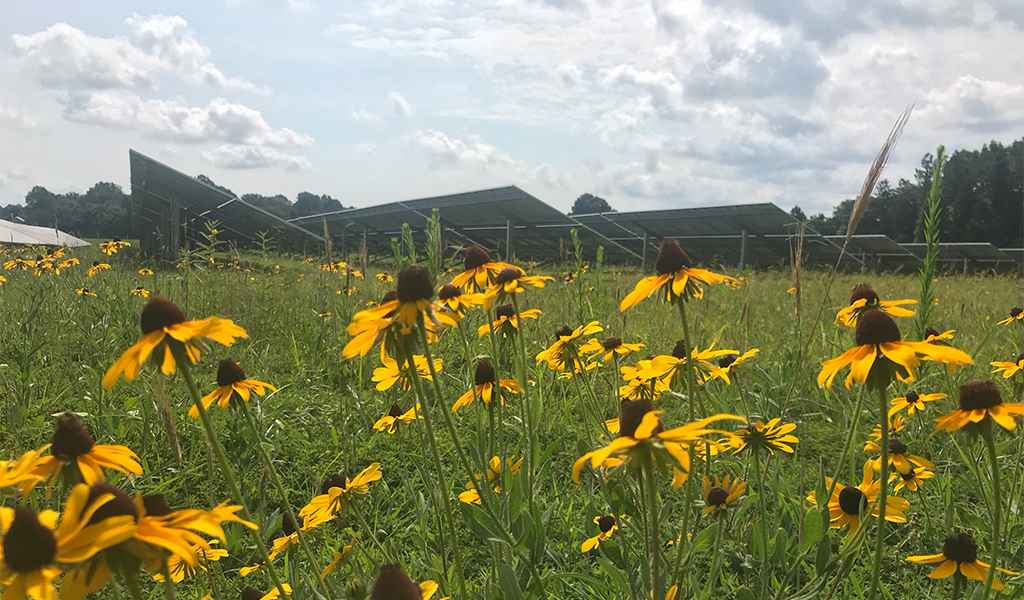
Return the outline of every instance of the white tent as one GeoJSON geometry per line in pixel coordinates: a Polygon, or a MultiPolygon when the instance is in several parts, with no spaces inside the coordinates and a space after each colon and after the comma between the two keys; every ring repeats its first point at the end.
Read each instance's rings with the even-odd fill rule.
{"type": "Polygon", "coordinates": [[[0,220],[0,244],[11,243],[11,244],[30,245],[66,246],[72,247],[89,246],[89,242],[53,228],[40,227],[0,220]]]}

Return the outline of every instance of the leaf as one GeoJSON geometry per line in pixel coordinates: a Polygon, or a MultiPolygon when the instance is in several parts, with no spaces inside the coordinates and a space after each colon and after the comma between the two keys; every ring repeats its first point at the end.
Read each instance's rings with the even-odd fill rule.
{"type": "Polygon", "coordinates": [[[501,567],[502,576],[501,581],[501,585],[504,593],[504,597],[513,600],[523,600],[522,592],[519,586],[518,580],[514,570],[507,564],[503,564],[501,567]]]}
{"type": "Polygon", "coordinates": [[[807,551],[823,538],[824,531],[819,512],[816,509],[812,508],[808,510],[804,520],[804,527],[803,538],[798,549],[802,553],[807,551]]]}

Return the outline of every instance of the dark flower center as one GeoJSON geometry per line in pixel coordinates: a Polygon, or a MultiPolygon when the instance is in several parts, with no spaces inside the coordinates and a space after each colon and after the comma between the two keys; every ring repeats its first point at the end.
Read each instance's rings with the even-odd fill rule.
{"type": "Polygon", "coordinates": [[[1024,361],[1024,353],[1023,353],[1018,356],[1016,362],[1018,363],[1022,363],[1020,362],[1024,361]]]}
{"type": "Polygon", "coordinates": [[[914,391],[909,391],[905,397],[908,403],[916,403],[920,397],[918,393],[914,391]]]}
{"type": "Polygon", "coordinates": [[[479,246],[473,245],[467,251],[464,263],[465,270],[472,270],[480,267],[492,261],[486,252],[479,246]]]}
{"type": "Polygon", "coordinates": [[[731,366],[735,362],[739,355],[725,355],[718,360],[718,364],[720,368],[725,369],[731,366]]]}
{"type": "Polygon", "coordinates": [[[380,566],[380,573],[375,582],[371,591],[370,600],[421,600],[422,596],[420,589],[401,568],[399,564],[389,564],[380,566]]]}
{"type": "Polygon", "coordinates": [[[676,343],[672,351],[671,355],[678,359],[684,359],[688,358],[687,346],[685,340],[680,340],[676,342],[676,343]]]}
{"type": "Polygon", "coordinates": [[[888,441],[889,452],[891,456],[894,454],[901,455],[905,454],[908,450],[907,446],[903,443],[896,437],[890,437],[888,441]]]}
{"type": "Polygon", "coordinates": [[[387,303],[398,299],[398,294],[397,290],[390,290],[381,298],[380,304],[382,305],[387,303]]]}
{"type": "MultiPolygon", "coordinates": [[[[283,536],[289,536],[296,532],[295,527],[291,518],[285,513],[282,520],[282,526],[281,528],[283,536]]],[[[304,525],[305,518],[300,516],[296,515],[296,519],[298,520],[300,527],[304,525]]]]}
{"type": "Polygon", "coordinates": [[[98,261],[94,261],[93,264],[94,267],[99,265],[101,263],[98,261]]]}
{"type": "Polygon", "coordinates": [[[397,404],[393,404],[388,412],[388,416],[395,418],[400,417],[404,412],[397,404]]]}
{"type": "Polygon", "coordinates": [[[959,405],[961,410],[968,411],[978,409],[985,409],[997,406],[1003,403],[999,390],[994,383],[987,381],[983,381],[975,380],[961,387],[959,391],[959,405]]]}
{"type": "Polygon", "coordinates": [[[108,518],[123,516],[132,516],[134,521],[138,521],[138,509],[132,498],[119,488],[107,482],[97,482],[90,487],[88,496],[85,506],[89,506],[102,495],[111,494],[115,497],[97,509],[89,520],[88,525],[93,525],[99,523],[108,518]]]}
{"type": "Polygon", "coordinates": [[[450,284],[446,284],[438,291],[438,296],[439,300],[446,300],[460,296],[463,294],[462,288],[450,284]]]}
{"type": "Polygon", "coordinates": [[[502,269],[497,275],[495,280],[497,284],[505,284],[516,280],[523,276],[523,272],[519,269],[513,266],[509,266],[502,269]]]}
{"type": "Polygon", "coordinates": [[[332,487],[344,488],[347,480],[346,476],[339,474],[333,474],[324,480],[321,485],[320,492],[322,494],[327,494],[332,487]]]}
{"type": "Polygon", "coordinates": [[[1024,308],[1019,307],[1015,307],[1010,310],[1010,315],[1011,317],[1016,318],[1019,316],[1023,313],[1024,313],[1024,308]]]}
{"type": "Polygon", "coordinates": [[[690,266],[691,262],[689,256],[682,249],[676,240],[670,239],[665,239],[661,243],[657,257],[655,261],[655,269],[659,275],[674,273],[690,266]]]}
{"type": "Polygon", "coordinates": [[[617,337],[612,336],[605,339],[602,343],[602,347],[606,350],[613,350],[618,347],[622,345],[621,339],[617,337]]]}
{"type": "MultiPolygon", "coordinates": [[[[653,405],[651,400],[647,398],[643,398],[635,400],[622,400],[620,404],[620,426],[619,433],[620,437],[634,437],[636,430],[641,423],[645,415],[653,409],[653,405]]],[[[655,432],[662,430],[660,423],[655,432]]]]}
{"type": "Polygon", "coordinates": [[[853,515],[860,515],[862,501],[866,499],[865,494],[859,489],[855,487],[847,487],[839,492],[839,503],[840,507],[846,514],[853,515]]]}
{"type": "Polygon", "coordinates": [[[611,515],[605,515],[600,517],[599,516],[597,523],[600,529],[603,533],[607,533],[609,531],[615,526],[617,521],[615,517],[611,515]]]}
{"type": "Polygon", "coordinates": [[[174,512],[162,494],[151,494],[144,495],[142,499],[145,510],[147,516],[160,517],[168,515],[174,512]]]}
{"type": "Polygon", "coordinates": [[[866,300],[865,306],[866,305],[878,304],[880,301],[879,297],[875,291],[869,286],[865,284],[861,284],[854,287],[851,292],[850,303],[851,305],[857,301],[862,299],[866,300]]]}
{"type": "Polygon", "coordinates": [[[65,460],[69,460],[91,452],[95,444],[94,439],[82,422],[73,413],[64,413],[58,417],[56,427],[51,440],[51,454],[65,460]]]}
{"type": "Polygon", "coordinates": [[[89,293],[89,289],[87,288],[82,288],[82,292],[85,293],[89,293]]]}
{"type": "Polygon", "coordinates": [[[398,298],[401,303],[414,303],[420,300],[427,300],[433,297],[434,293],[434,286],[428,269],[415,265],[410,265],[401,271],[398,275],[397,292],[398,298]]]}
{"type": "Polygon", "coordinates": [[[856,345],[860,346],[869,344],[873,345],[900,341],[900,333],[898,327],[890,316],[881,310],[873,309],[865,312],[858,321],[856,329],[856,345]]]}
{"type": "Polygon", "coordinates": [[[140,321],[143,334],[148,334],[162,329],[175,324],[185,322],[187,319],[184,313],[177,305],[163,297],[154,297],[148,301],[142,311],[140,321]]]}
{"type": "Polygon", "coordinates": [[[4,559],[10,569],[16,573],[28,573],[52,564],[57,554],[57,543],[53,532],[39,521],[36,513],[31,507],[17,507],[14,512],[14,518],[2,540],[4,559]]]}
{"type": "Polygon", "coordinates": [[[495,314],[497,318],[505,317],[511,319],[515,314],[514,307],[510,304],[503,304],[496,307],[495,314]]]}
{"type": "Polygon", "coordinates": [[[965,532],[961,532],[947,537],[943,546],[943,555],[948,559],[956,561],[958,563],[974,563],[977,559],[977,546],[970,534],[965,532]]]}
{"type": "Polygon", "coordinates": [[[262,592],[256,589],[251,587],[246,587],[241,593],[241,600],[260,600],[265,596],[262,592]]]}
{"type": "Polygon", "coordinates": [[[902,473],[901,476],[904,481],[909,481],[913,480],[916,476],[916,471],[912,468],[906,473],[902,473]]]}
{"type": "Polygon", "coordinates": [[[246,379],[246,375],[243,369],[232,359],[222,359],[218,362],[217,381],[217,386],[222,387],[230,386],[233,384],[241,382],[246,379]]]}
{"type": "Polygon", "coordinates": [[[925,330],[924,335],[925,333],[925,339],[929,338],[927,337],[938,336],[939,332],[935,329],[931,327],[927,327],[925,330]]]}
{"type": "Polygon", "coordinates": [[[474,375],[474,385],[479,386],[490,383],[493,384],[495,381],[495,371],[492,363],[486,360],[481,360],[477,363],[474,375]]]}
{"type": "Polygon", "coordinates": [[[728,493],[725,489],[715,486],[717,487],[712,487],[707,496],[707,503],[710,505],[720,506],[725,505],[728,497],[728,493]]]}
{"type": "Polygon", "coordinates": [[[570,337],[573,333],[573,329],[566,325],[565,325],[556,331],[555,336],[556,341],[560,340],[561,337],[570,337]]]}

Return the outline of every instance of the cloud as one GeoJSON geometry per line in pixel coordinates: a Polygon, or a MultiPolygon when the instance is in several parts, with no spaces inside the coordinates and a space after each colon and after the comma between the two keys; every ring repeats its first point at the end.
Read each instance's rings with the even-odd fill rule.
{"type": "Polygon", "coordinates": [[[244,145],[222,145],[211,151],[203,151],[202,156],[205,160],[218,167],[229,169],[249,169],[264,168],[274,166],[282,166],[289,171],[312,170],[311,164],[306,158],[284,154],[272,148],[244,145]]]}
{"type": "Polygon", "coordinates": [[[63,114],[69,120],[118,129],[134,130],[146,136],[189,143],[198,143],[215,141],[254,146],[278,147],[283,146],[311,146],[314,138],[296,132],[288,128],[273,129],[258,111],[244,105],[230,102],[222,98],[214,99],[204,107],[189,106],[181,99],[159,100],[145,100],[129,92],[114,90],[109,90],[71,97],[66,103],[63,114]]]}
{"type": "Polygon", "coordinates": [[[405,99],[403,95],[397,92],[392,92],[388,94],[388,98],[396,115],[407,116],[413,114],[414,110],[410,103],[405,99]]]}
{"type": "Polygon", "coordinates": [[[18,109],[8,106],[0,105],[0,125],[22,131],[33,131],[39,128],[38,124],[32,116],[18,109]]]}
{"type": "Polygon", "coordinates": [[[359,122],[375,122],[380,120],[380,116],[374,113],[371,113],[363,109],[356,110],[354,109],[350,111],[350,119],[359,122]]]}
{"type": "Polygon", "coordinates": [[[435,168],[467,166],[485,169],[496,166],[511,165],[515,162],[507,155],[500,152],[494,147],[473,136],[466,140],[452,139],[442,132],[435,130],[417,130],[411,137],[412,143],[425,151],[429,157],[431,166],[435,168]]]}
{"type": "Polygon", "coordinates": [[[611,87],[623,84],[629,84],[642,88],[650,94],[651,104],[659,113],[665,116],[677,116],[683,113],[685,107],[683,99],[683,85],[675,75],[666,71],[654,71],[640,70],[629,64],[620,64],[613,68],[604,71],[602,81],[605,86],[611,87]]]}
{"type": "Polygon", "coordinates": [[[304,0],[225,0],[227,5],[233,7],[243,6],[252,4],[265,5],[273,7],[281,7],[297,11],[308,11],[312,6],[311,2],[304,0]]]}
{"type": "Polygon", "coordinates": [[[558,66],[555,72],[566,86],[572,87],[580,83],[582,76],[582,70],[573,64],[565,63],[558,66]]]}
{"type": "Polygon", "coordinates": [[[1024,86],[998,81],[981,80],[969,74],[958,78],[944,89],[935,88],[929,93],[921,110],[921,117],[928,120],[934,126],[963,129],[988,134],[1007,129],[1019,128],[1024,121],[1024,86]]]}

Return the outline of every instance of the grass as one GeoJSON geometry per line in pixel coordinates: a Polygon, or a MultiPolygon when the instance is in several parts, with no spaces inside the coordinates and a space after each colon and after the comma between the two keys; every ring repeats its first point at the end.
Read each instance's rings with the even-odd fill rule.
{"type": "MultiPolygon", "coordinates": [[[[523,341],[535,412],[524,412],[520,396],[512,396],[503,414],[509,453],[519,458],[533,451],[534,475],[522,468],[497,494],[498,526],[478,508],[455,501],[467,482],[455,451],[458,443],[477,466],[487,457],[488,411],[478,404],[452,414],[458,438],[450,436],[439,413],[470,387],[475,357],[491,355],[489,341],[474,334],[486,317],[478,308],[463,322],[470,348],[456,331],[445,332],[431,352],[445,361],[438,380],[443,395],[431,411],[444,469],[441,482],[419,426],[388,435],[371,429],[395,402],[405,410],[415,403],[411,392],[377,391],[370,379],[379,362],[376,349],[363,358],[342,358],[350,316],[394,286],[375,279],[378,271],[397,275],[388,261],[373,262],[348,296],[344,277],[286,257],[216,253],[213,260],[165,270],[143,260],[130,248],[107,259],[91,248],[73,251],[82,263],[54,277],[9,269],[0,291],[0,460],[49,443],[56,412],[77,411],[100,443],[127,445],[141,456],[145,474],[130,480],[109,470],[110,479],[128,492],[163,493],[173,507],[210,508],[230,496],[222,472],[208,460],[202,425],[186,416],[191,402],[180,375],[165,378],[149,367],[139,378],[104,391],[99,382],[110,365],[140,336],[138,316],[146,300],[129,294],[137,286],[177,302],[191,319],[213,315],[233,320],[250,334],[228,349],[213,343],[193,370],[203,394],[214,389],[217,358],[233,357],[250,377],[277,385],[278,391],[249,404],[295,511],[318,493],[321,480],[334,473],[354,474],[378,461],[384,475],[343,517],[313,531],[310,544],[322,566],[356,534],[356,547],[327,578],[340,598],[365,598],[381,563],[398,561],[415,581],[436,580],[445,596],[459,591],[452,546],[460,548],[469,594],[479,598],[537,598],[536,575],[553,598],[650,598],[649,514],[637,476],[621,474],[605,482],[586,467],[580,484],[572,483],[571,468],[577,457],[608,442],[596,438],[581,411],[578,388],[533,360],[563,324],[574,328],[596,319],[608,334],[647,346],[622,361],[669,352],[683,333],[676,308],[651,298],[622,313],[617,304],[646,273],[608,266],[564,284],[565,270],[546,265],[522,265],[532,273],[553,275],[556,281],[520,296],[521,308],[540,308],[543,316],[525,323],[523,341]],[[178,465],[155,407],[155,388],[163,383],[184,452],[178,465]],[[579,546],[598,531],[593,518],[606,514],[626,515],[615,534],[585,555],[579,546]],[[437,489],[452,498],[457,541],[449,536],[437,489]],[[90,278],[86,266],[104,258],[113,268],[90,278]],[[86,286],[98,296],[77,295],[86,286]]],[[[815,379],[822,363],[853,346],[853,333],[830,323],[854,284],[869,282],[883,299],[917,298],[914,276],[864,273],[838,275],[826,299],[827,273],[804,272],[802,320],[797,322],[788,272],[747,271],[738,290],[716,285],[687,307],[691,336],[698,348],[761,349],[730,386],[712,380],[698,392],[708,412],[742,413],[741,387],[753,419],[771,419],[786,405],[784,422],[797,423],[796,454],[778,453],[768,461],[764,492],[769,567],[758,564],[764,544],[756,509],[760,486],[748,455],[718,454],[711,463],[711,474],[737,476],[750,483],[725,522],[720,543],[713,519],[698,516],[700,479],[707,467],[695,464],[691,538],[679,580],[671,580],[678,555],[672,545],[664,548],[667,584],[681,583],[679,598],[697,597],[705,590],[718,546],[722,569],[713,584],[715,597],[755,599],[764,588],[774,597],[796,597],[846,546],[845,531],[826,533],[822,543],[806,542],[820,533],[804,496],[836,472],[847,486],[859,483],[867,434],[878,421],[872,398],[854,415],[859,386],[818,388],[815,379]],[[842,447],[852,427],[857,429],[846,461],[840,464],[842,447]],[[815,313],[824,300],[822,322],[811,335],[815,313]],[[810,338],[809,352],[801,364],[801,350],[810,338]]],[[[948,597],[953,579],[930,580],[928,567],[909,563],[906,556],[939,552],[948,533],[969,530],[979,543],[979,560],[989,561],[991,483],[982,439],[933,431],[933,419],[954,410],[957,387],[973,379],[993,380],[989,361],[1011,361],[1022,352],[1022,327],[996,325],[1023,298],[1018,277],[943,275],[934,284],[936,329],[956,329],[952,343],[972,356],[975,363],[950,374],[938,365],[924,364],[914,385],[893,383],[890,398],[912,390],[950,394],[910,420],[901,440],[936,465],[936,476],[911,495],[907,524],[888,523],[881,577],[883,598],[948,597]]],[[[283,506],[242,412],[213,407],[214,425],[265,539],[278,538],[283,506]]],[[[1002,567],[1023,571],[1022,436],[1019,430],[995,436],[1003,477],[1002,567]]],[[[230,525],[226,557],[211,566],[225,599],[247,586],[270,590],[265,571],[240,579],[238,570],[259,560],[252,538],[244,529],[230,525]]],[[[672,489],[669,469],[655,474],[662,545],[680,537],[688,488],[672,489]]],[[[834,598],[860,598],[869,585],[873,526],[863,549],[832,593],[834,598]]],[[[275,561],[301,598],[315,597],[315,572],[298,549],[275,561]]],[[[604,419],[617,416],[613,390],[623,381],[610,367],[592,371],[593,397],[604,419]]],[[[685,386],[678,386],[655,403],[667,428],[686,422],[685,386]]],[[[198,575],[177,586],[178,598],[198,598],[209,592],[210,579],[198,575]]],[[[1021,401],[1021,375],[999,382],[1005,402],[1021,401]]],[[[500,377],[512,377],[516,347],[501,348],[500,377]]],[[[1008,597],[1022,594],[1022,578],[1005,577],[1008,597]]],[[[40,508],[53,505],[38,486],[28,500],[40,508]]],[[[897,319],[906,338],[913,333],[913,319],[897,319]]],[[[160,588],[144,576],[143,587],[156,595],[160,588]]],[[[834,574],[826,580],[819,597],[829,594],[834,574]]],[[[18,497],[3,497],[0,505],[16,506],[18,497]]]]}

